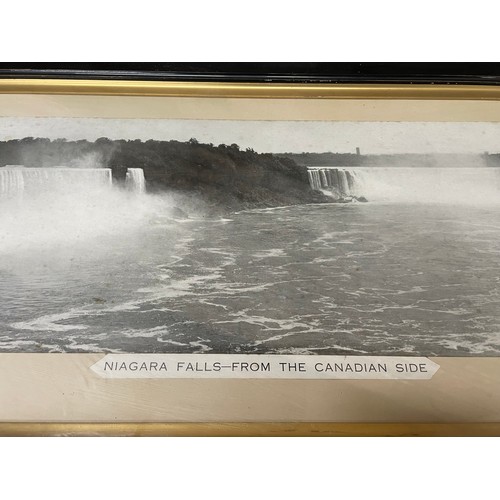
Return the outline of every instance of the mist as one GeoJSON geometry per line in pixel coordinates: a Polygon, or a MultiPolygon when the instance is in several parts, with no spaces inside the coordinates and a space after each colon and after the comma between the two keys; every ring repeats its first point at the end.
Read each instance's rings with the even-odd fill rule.
{"type": "Polygon", "coordinates": [[[180,205],[189,206],[189,198],[166,192],[159,194],[146,194],[131,189],[124,184],[111,184],[111,172],[107,169],[52,169],[9,169],[25,175],[25,185],[17,192],[0,198],[0,255],[17,255],[29,251],[31,261],[34,256],[60,252],[62,248],[79,251],[90,257],[100,251],[111,250],[115,244],[127,239],[132,239],[148,226],[156,224],[169,224],[172,232],[178,231],[179,224],[175,217],[180,205]]]}
{"type": "Polygon", "coordinates": [[[500,169],[494,168],[465,167],[449,168],[411,168],[358,167],[353,170],[357,176],[357,190],[371,201],[381,201],[399,203],[422,203],[433,204],[440,203],[466,205],[479,205],[500,204],[500,169]]]}

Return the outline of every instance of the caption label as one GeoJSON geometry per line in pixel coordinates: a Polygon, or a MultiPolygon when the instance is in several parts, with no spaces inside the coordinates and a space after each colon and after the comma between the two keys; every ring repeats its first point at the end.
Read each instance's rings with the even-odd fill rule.
{"type": "Polygon", "coordinates": [[[274,355],[190,354],[107,354],[90,368],[101,377],[108,378],[135,379],[150,378],[181,379],[189,378],[210,379],[389,379],[422,380],[430,379],[439,370],[439,365],[425,357],[357,356],[274,355]]]}

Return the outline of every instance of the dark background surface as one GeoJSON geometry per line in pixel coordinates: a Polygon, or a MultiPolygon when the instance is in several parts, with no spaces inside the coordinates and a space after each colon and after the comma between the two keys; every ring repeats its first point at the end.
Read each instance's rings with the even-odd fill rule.
{"type": "Polygon", "coordinates": [[[189,62],[181,63],[155,62],[119,62],[37,63],[21,62],[19,63],[0,63],[0,78],[48,78],[150,80],[262,82],[331,83],[353,83],[466,84],[500,85],[500,63],[493,62],[479,63],[404,63],[362,62],[340,63],[303,62],[289,63],[280,62],[252,63],[189,62]]]}

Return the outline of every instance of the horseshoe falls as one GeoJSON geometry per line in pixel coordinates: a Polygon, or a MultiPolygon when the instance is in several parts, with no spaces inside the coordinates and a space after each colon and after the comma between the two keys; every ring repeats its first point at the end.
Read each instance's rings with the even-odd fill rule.
{"type": "Polygon", "coordinates": [[[500,202],[500,169],[489,167],[426,168],[406,167],[308,167],[308,174],[311,187],[316,190],[321,190],[335,197],[358,196],[364,196],[370,201],[378,202],[447,203],[470,204],[478,203],[483,204],[500,202]]]}

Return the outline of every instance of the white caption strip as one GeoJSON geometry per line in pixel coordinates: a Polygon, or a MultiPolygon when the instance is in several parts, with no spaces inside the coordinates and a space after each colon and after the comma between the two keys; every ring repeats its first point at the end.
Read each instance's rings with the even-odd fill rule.
{"type": "Polygon", "coordinates": [[[327,356],[301,355],[283,355],[181,354],[109,354],[90,367],[100,377],[128,379],[149,378],[182,379],[188,378],[219,379],[398,379],[421,380],[430,379],[439,370],[439,365],[425,357],[327,356]]]}

